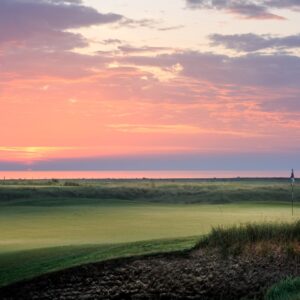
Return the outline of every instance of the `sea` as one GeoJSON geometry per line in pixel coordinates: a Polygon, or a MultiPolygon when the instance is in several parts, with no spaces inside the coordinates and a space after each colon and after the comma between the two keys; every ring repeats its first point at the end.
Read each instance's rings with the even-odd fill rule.
{"type": "Polygon", "coordinates": [[[0,179],[48,179],[142,179],[146,178],[151,179],[202,179],[225,178],[289,178],[290,174],[289,170],[285,171],[242,171],[238,170],[234,171],[223,171],[219,170],[199,171],[177,170],[179,171],[169,170],[161,170],[151,171],[147,170],[143,171],[73,171],[35,171],[30,170],[26,171],[0,171],[0,179]]]}

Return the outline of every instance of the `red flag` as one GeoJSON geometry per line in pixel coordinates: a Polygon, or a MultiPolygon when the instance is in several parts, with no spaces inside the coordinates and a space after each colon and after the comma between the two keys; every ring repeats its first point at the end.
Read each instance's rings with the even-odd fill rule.
{"type": "Polygon", "coordinates": [[[291,176],[290,176],[292,183],[293,185],[295,181],[294,171],[292,168],[291,176]]]}

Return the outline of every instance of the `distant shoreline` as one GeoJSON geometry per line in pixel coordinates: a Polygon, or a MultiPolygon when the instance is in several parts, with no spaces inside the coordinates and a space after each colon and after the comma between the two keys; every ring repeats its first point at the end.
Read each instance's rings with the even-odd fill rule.
{"type": "Polygon", "coordinates": [[[123,181],[178,181],[184,182],[185,181],[207,181],[211,182],[220,181],[247,181],[251,180],[270,181],[288,181],[291,179],[287,176],[247,176],[217,177],[187,177],[189,176],[181,177],[165,177],[156,175],[155,177],[140,176],[140,177],[103,177],[96,177],[60,176],[54,176],[58,174],[57,173],[47,176],[40,177],[28,176],[15,176],[11,176],[12,174],[8,173],[5,176],[5,172],[0,172],[0,181],[50,181],[52,180],[63,181],[123,181]]]}

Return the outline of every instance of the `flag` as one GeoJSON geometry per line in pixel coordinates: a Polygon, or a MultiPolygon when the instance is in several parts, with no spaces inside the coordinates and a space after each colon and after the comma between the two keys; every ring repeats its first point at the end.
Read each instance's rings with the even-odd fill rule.
{"type": "Polygon", "coordinates": [[[294,184],[295,182],[294,170],[292,168],[291,177],[290,175],[291,181],[291,183],[294,184]]]}

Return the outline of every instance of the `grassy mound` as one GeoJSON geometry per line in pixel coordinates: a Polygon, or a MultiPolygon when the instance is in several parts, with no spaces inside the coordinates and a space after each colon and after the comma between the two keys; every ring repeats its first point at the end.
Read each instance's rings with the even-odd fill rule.
{"type": "Polygon", "coordinates": [[[300,298],[300,278],[288,278],[284,280],[275,285],[269,289],[266,295],[265,300],[299,300],[300,298]]]}

